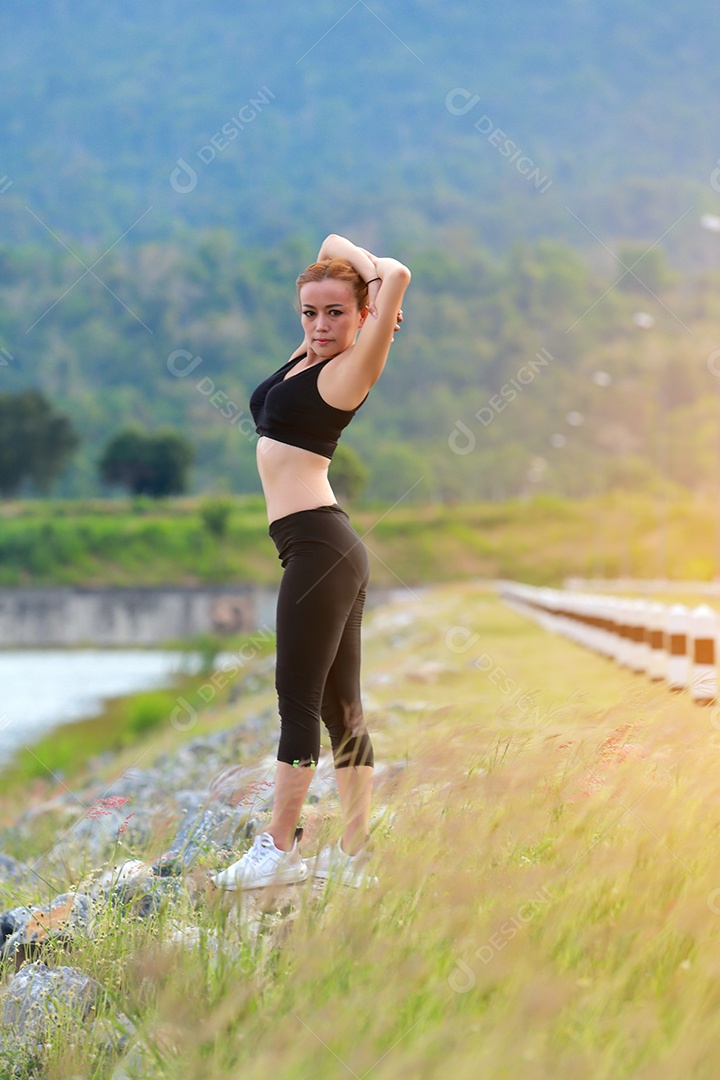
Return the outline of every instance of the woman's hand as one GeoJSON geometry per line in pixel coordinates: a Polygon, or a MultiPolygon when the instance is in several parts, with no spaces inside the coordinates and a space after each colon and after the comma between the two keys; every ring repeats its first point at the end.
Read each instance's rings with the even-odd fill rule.
{"type": "MultiPolygon", "coordinates": [[[[378,314],[375,302],[382,282],[381,280],[372,281],[368,286],[368,299],[367,304],[369,314],[376,318],[378,317],[378,314]]],[[[401,308],[397,314],[396,319],[395,332],[400,330],[403,319],[403,312],[401,308]]]]}
{"type": "MultiPolygon", "coordinates": [[[[375,301],[382,283],[381,280],[371,282],[368,286],[368,299],[367,304],[369,313],[372,317],[377,318],[378,314],[375,301]]],[[[401,308],[396,315],[396,324],[394,330],[396,332],[400,330],[403,319],[403,313],[401,308]]]]}
{"type": "Polygon", "coordinates": [[[367,305],[369,314],[374,318],[379,317],[375,303],[382,281],[378,279],[371,281],[368,285],[368,294],[367,305]]]}
{"type": "MultiPolygon", "coordinates": [[[[318,256],[318,261],[328,258],[345,258],[351,263],[359,275],[367,282],[368,290],[367,306],[369,315],[377,321],[379,315],[376,303],[379,291],[387,274],[396,274],[399,267],[406,274],[408,283],[410,278],[409,271],[395,259],[378,257],[368,250],[336,234],[331,234],[323,241],[318,256]]],[[[395,332],[399,331],[403,318],[403,310],[399,309],[396,317],[395,332]]]]}

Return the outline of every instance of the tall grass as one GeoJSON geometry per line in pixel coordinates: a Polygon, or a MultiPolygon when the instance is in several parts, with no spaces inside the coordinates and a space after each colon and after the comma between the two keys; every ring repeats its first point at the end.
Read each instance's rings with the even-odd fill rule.
{"type": "MultiPolygon", "coordinates": [[[[541,1079],[716,1077],[720,1046],[720,868],[715,847],[720,828],[718,713],[631,674],[563,639],[551,637],[480,590],[465,586],[433,589],[377,611],[368,619],[365,654],[367,711],[379,761],[395,768],[378,774],[372,864],[380,884],[369,890],[299,886],[252,895],[207,892],[200,872],[190,883],[187,897],[162,908],[151,921],[106,919],[95,939],[77,943],[71,962],[106,985],[115,1005],[137,1022],[149,1049],[138,1076],[212,1080],[228,1077],[333,1080],[340,1076],[541,1079]]],[[[305,855],[339,831],[338,805],[331,799],[306,807],[305,855]]],[[[77,1075],[108,1077],[111,1068],[80,1049],[72,1064],[77,1075]]],[[[58,1044],[47,1077],[70,1075],[58,1044]]]]}

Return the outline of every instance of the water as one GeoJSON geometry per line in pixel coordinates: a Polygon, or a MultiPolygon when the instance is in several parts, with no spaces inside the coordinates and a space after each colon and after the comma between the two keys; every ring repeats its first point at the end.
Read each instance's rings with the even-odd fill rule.
{"type": "Polygon", "coordinates": [[[0,650],[0,762],[6,761],[21,747],[32,743],[49,730],[63,724],[97,714],[107,699],[117,696],[170,685],[179,671],[188,669],[188,656],[183,652],[139,649],[117,650],[88,649],[68,650],[0,650]]]}

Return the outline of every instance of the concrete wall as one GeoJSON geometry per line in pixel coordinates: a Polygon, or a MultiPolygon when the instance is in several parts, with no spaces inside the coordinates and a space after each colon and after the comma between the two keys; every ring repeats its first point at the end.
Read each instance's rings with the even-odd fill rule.
{"type": "Polygon", "coordinates": [[[207,632],[251,633],[260,626],[274,626],[275,592],[249,586],[240,586],[233,588],[110,588],[56,587],[0,588],[0,647],[94,645],[117,646],[150,645],[207,632]]]}

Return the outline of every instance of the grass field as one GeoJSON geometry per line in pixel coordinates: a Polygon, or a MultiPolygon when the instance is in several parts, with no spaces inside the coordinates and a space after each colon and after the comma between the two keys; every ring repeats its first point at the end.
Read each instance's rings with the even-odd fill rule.
{"type": "MultiPolygon", "coordinates": [[[[701,708],[525,621],[484,588],[468,583],[411,592],[368,616],[364,676],[367,712],[379,762],[395,764],[394,774],[379,775],[373,865],[381,881],[374,890],[316,890],[302,884],[252,903],[246,897],[202,892],[200,902],[141,922],[110,917],[95,939],[76,942],[69,961],[107,986],[112,1004],[139,1024],[148,1049],[134,1076],[197,1080],[344,1077],[566,1080],[717,1078],[720,1043],[720,862],[713,846],[720,833],[720,718],[715,708],[701,708]],[[186,927],[182,946],[177,943],[178,923],[186,927]]],[[[96,1063],[78,1038],[69,1050],[58,1038],[49,1049],[46,1077],[111,1076],[112,1062],[96,1063]]],[[[307,807],[305,855],[339,824],[334,802],[307,807]]],[[[133,755],[171,750],[184,736],[161,724],[130,748],[133,755]]],[[[203,729],[226,725],[259,703],[252,695],[204,713],[203,729]]],[[[5,821],[20,808],[18,791],[0,797],[5,821]]],[[[124,768],[122,756],[105,770],[124,768]]]]}
{"type": "MultiPolygon", "coordinates": [[[[708,580],[720,575],[720,503],[694,495],[657,496],[620,492],[581,501],[548,496],[498,503],[445,505],[431,504],[360,505],[350,508],[353,522],[369,548],[373,583],[378,587],[499,576],[542,584],[560,584],[567,575],[708,580]]],[[[117,585],[165,585],[245,582],[276,583],[280,567],[268,535],[264,504],[259,496],[205,499],[179,499],[156,503],[145,499],[76,502],[56,500],[22,501],[4,504],[0,518],[0,585],[45,584],[117,585]],[[218,521],[217,510],[225,506],[228,515],[218,521]]]]}

